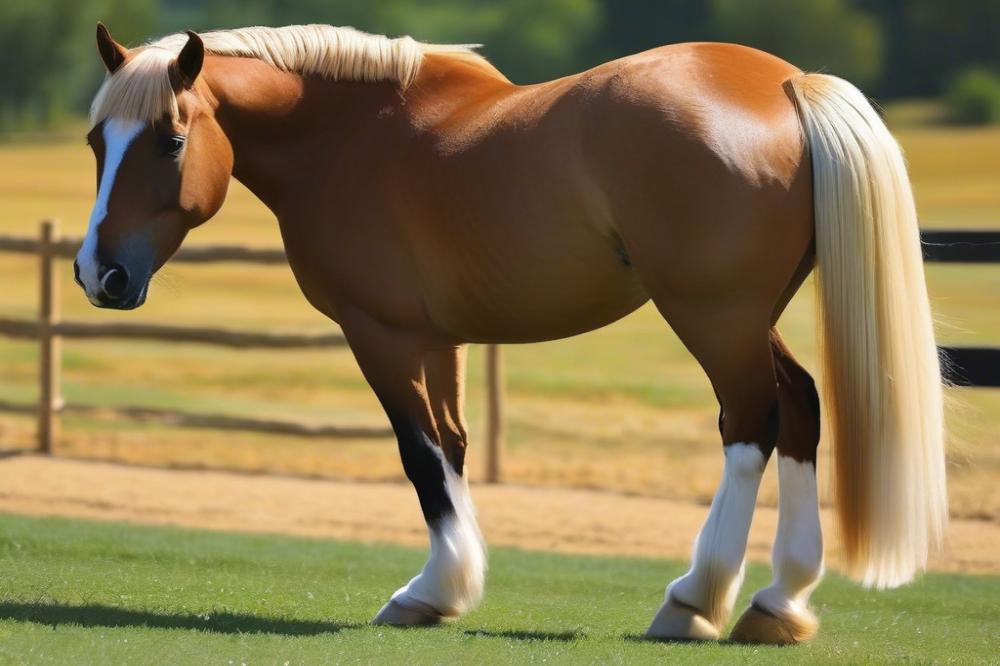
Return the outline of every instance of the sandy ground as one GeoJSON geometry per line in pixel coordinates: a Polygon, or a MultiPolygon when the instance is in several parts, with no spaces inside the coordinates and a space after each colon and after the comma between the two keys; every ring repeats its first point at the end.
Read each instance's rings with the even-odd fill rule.
{"type": "MultiPolygon", "coordinates": [[[[331,481],[204,471],[179,471],[31,456],[18,456],[0,460],[0,511],[36,515],[48,515],[238,531],[263,532],[416,545],[426,545],[426,533],[415,496],[410,486],[399,483],[331,481]]],[[[489,544],[575,553],[646,556],[687,559],[692,541],[706,514],[708,507],[695,503],[581,490],[475,485],[473,490],[484,534],[489,544]]],[[[955,519],[949,528],[947,548],[932,561],[933,570],[1000,574],[1000,523],[955,519]]],[[[774,508],[758,507],[749,541],[748,555],[751,560],[767,561],[778,515],[774,508]]],[[[836,567],[837,547],[832,513],[823,512],[829,563],[836,567]]]]}

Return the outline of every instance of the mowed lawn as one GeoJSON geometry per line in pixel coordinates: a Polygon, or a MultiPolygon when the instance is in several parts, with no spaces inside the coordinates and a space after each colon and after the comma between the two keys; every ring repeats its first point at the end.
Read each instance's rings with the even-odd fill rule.
{"type": "MultiPolygon", "coordinates": [[[[715,399],[704,374],[650,305],[610,327],[568,340],[504,348],[510,392],[505,477],[514,482],[592,487],[707,500],[717,487],[720,466],[715,399]]],[[[63,392],[69,402],[99,405],[133,405],[350,424],[382,424],[386,421],[348,351],[226,351],[208,347],[101,340],[65,343],[63,392]]],[[[381,479],[402,478],[394,444],[385,440],[303,440],[287,437],[177,429],[97,418],[65,417],[57,448],[60,454],[168,465],[218,467],[381,479]]],[[[132,314],[92,309],[73,282],[68,263],[63,263],[60,282],[65,318],[105,321],[150,321],[259,330],[322,332],[333,326],[306,304],[287,268],[238,265],[168,266],[154,284],[146,307],[132,314]]],[[[1000,223],[1000,129],[900,128],[897,134],[907,152],[924,227],[997,227],[1000,223]]],[[[0,145],[0,233],[34,236],[41,217],[58,217],[66,235],[82,235],[94,196],[94,165],[81,130],[74,136],[45,143],[0,145]]],[[[954,390],[950,458],[952,507],[960,516],[1000,516],[1000,447],[1000,391],[954,390]]],[[[928,275],[940,322],[940,340],[950,343],[1000,344],[1000,266],[931,266],[928,275]]],[[[220,215],[191,234],[187,244],[229,243],[273,247],[281,243],[272,215],[236,182],[220,215]]],[[[37,307],[36,259],[0,253],[0,316],[33,317],[37,307]]],[[[0,339],[0,399],[28,403],[36,398],[36,345],[0,339]]],[[[812,285],[807,284],[779,324],[786,338],[809,367],[815,367],[812,285]]],[[[0,448],[30,447],[34,428],[32,419],[0,415],[0,448]]],[[[474,440],[483,432],[480,349],[472,348],[469,405],[474,440]]],[[[482,465],[475,441],[469,461],[473,478],[479,477],[482,465]]],[[[774,482],[768,479],[761,500],[774,502],[774,482]]],[[[332,211],[330,224],[350,211],[332,211]]]]}
{"type": "MultiPolygon", "coordinates": [[[[378,663],[734,663],[984,663],[998,658],[1000,576],[929,575],[910,587],[887,592],[870,592],[830,575],[813,597],[823,623],[816,641],[796,648],[649,643],[640,638],[661,599],[663,585],[684,570],[681,563],[655,560],[569,556],[504,549],[493,550],[486,600],[478,610],[446,626],[416,629],[373,627],[366,624],[394,589],[415,573],[423,563],[424,551],[391,546],[7,516],[0,518],[0,661],[13,663],[102,664],[112,663],[229,664],[378,663]]],[[[767,582],[766,567],[751,566],[737,608],[743,608],[753,590],[767,582]]]]}

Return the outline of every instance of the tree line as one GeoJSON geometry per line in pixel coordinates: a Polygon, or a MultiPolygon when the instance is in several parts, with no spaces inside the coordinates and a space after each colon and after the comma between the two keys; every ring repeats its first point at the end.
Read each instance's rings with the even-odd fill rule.
{"type": "Polygon", "coordinates": [[[132,45],[175,30],[316,22],[346,25],[390,35],[409,34],[424,41],[484,43],[483,52],[516,83],[529,83],[560,76],[617,57],[667,43],[704,40],[741,42],[770,51],[804,68],[835,73],[853,81],[876,99],[941,96],[962,73],[974,70],[981,81],[1000,72],[1000,0],[676,0],[302,0],[11,0],[0,4],[0,129],[46,127],[84,113],[102,74],[93,43],[94,23],[103,19],[120,41],[132,45]]]}

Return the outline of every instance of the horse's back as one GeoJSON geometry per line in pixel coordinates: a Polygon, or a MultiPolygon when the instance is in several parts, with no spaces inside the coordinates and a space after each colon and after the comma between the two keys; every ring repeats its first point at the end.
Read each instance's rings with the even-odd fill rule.
{"type": "Polygon", "coordinates": [[[811,239],[811,191],[796,112],[782,84],[799,70],[775,57],[751,49],[729,45],[692,44],[664,47],[602,65],[586,72],[548,83],[512,89],[506,97],[492,99],[484,112],[457,114],[437,136],[442,153],[419,152],[406,201],[407,214],[420,217],[408,228],[420,230],[414,243],[429,318],[460,339],[526,342],[572,335],[616,320],[659,292],[701,297],[772,301],[787,286],[811,239]]]}

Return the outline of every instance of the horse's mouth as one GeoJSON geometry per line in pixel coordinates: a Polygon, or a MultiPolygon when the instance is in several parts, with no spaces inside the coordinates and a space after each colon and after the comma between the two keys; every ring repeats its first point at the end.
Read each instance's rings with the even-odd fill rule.
{"type": "Polygon", "coordinates": [[[137,293],[127,296],[123,299],[113,299],[109,298],[104,294],[100,294],[93,296],[88,294],[88,300],[96,307],[104,309],[110,309],[126,311],[137,309],[145,303],[148,291],[148,282],[137,293]]]}

